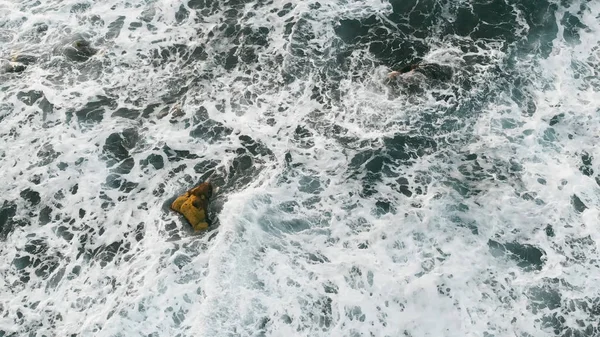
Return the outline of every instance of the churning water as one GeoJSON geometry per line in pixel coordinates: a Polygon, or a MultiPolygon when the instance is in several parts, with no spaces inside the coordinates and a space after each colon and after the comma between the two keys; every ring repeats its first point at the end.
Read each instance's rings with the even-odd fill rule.
{"type": "Polygon", "coordinates": [[[279,0],[47,0],[0,0],[0,55],[4,71],[0,78],[0,336],[530,336],[600,336],[600,96],[600,2],[593,0],[316,0],[290,2],[279,0]],[[211,206],[211,230],[197,234],[167,207],[169,199],[209,177],[219,189],[211,206]],[[387,73],[417,62],[429,65],[388,81],[387,73]],[[26,70],[13,72],[9,60],[23,61],[26,70]],[[85,50],[73,50],[74,40],[82,43],[85,50]]]}

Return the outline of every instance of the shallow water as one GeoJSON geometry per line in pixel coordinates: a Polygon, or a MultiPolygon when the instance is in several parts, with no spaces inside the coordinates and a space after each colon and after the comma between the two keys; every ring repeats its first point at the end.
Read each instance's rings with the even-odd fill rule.
{"type": "Polygon", "coordinates": [[[600,39],[600,4],[588,0],[398,1],[171,1],[26,1],[0,1],[0,57],[6,60],[36,56],[23,73],[0,73],[0,166],[4,183],[0,187],[0,336],[600,336],[600,149],[600,39]],[[210,208],[211,230],[193,234],[188,225],[167,209],[171,198],[208,177],[219,189],[210,208]],[[420,61],[429,65],[389,81],[386,73],[420,61]],[[94,56],[68,51],[73,42],[85,38],[97,52],[94,56]]]}

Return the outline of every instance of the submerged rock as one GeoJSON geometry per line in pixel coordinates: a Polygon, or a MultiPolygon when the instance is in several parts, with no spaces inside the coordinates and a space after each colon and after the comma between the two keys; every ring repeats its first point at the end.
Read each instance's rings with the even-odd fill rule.
{"type": "Polygon", "coordinates": [[[22,72],[26,69],[26,65],[22,63],[18,62],[13,62],[5,60],[0,60],[0,73],[18,73],[22,72]]]}
{"type": "Polygon", "coordinates": [[[420,66],[417,64],[410,64],[406,66],[397,71],[393,71],[388,74],[388,78],[391,79],[393,79],[398,76],[412,71],[418,68],[420,66]]]}
{"type": "Polygon", "coordinates": [[[16,53],[10,57],[10,61],[9,59],[0,60],[0,73],[20,73],[26,70],[27,66],[31,65],[37,61],[38,57],[32,55],[16,53]]]}
{"type": "Polygon", "coordinates": [[[80,62],[84,62],[97,53],[98,49],[92,47],[91,43],[85,39],[81,37],[76,37],[73,39],[65,41],[65,44],[59,46],[55,49],[55,53],[61,54],[71,61],[80,62]]]}
{"type": "Polygon", "coordinates": [[[30,65],[36,62],[37,62],[38,58],[37,56],[26,54],[16,53],[18,54],[13,55],[11,59],[12,62],[14,62],[22,64],[26,66],[30,65]]]}
{"type": "Polygon", "coordinates": [[[175,200],[171,205],[171,209],[183,215],[186,219],[196,231],[199,230],[207,229],[209,225],[207,221],[207,215],[208,203],[213,191],[212,186],[209,182],[205,182],[186,192],[175,200]]]}
{"type": "Polygon", "coordinates": [[[404,74],[411,73],[417,73],[421,74],[430,80],[438,81],[442,81],[442,82],[451,80],[453,75],[453,71],[450,66],[432,63],[417,63],[413,64],[410,64],[397,71],[393,71],[388,74],[388,79],[392,80],[404,74]]]}

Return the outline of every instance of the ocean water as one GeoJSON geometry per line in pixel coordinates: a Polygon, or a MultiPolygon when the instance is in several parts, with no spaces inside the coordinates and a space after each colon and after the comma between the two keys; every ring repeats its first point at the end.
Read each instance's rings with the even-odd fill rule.
{"type": "Polygon", "coordinates": [[[5,71],[10,59],[26,63],[25,71],[0,74],[0,336],[480,336],[491,337],[600,336],[600,2],[592,0],[314,0],[291,2],[276,0],[138,0],[0,0],[0,57],[5,71]],[[211,230],[197,234],[167,206],[174,196],[209,178],[218,189],[210,207],[211,230]],[[418,61],[428,65],[390,81],[387,74],[418,61]],[[88,42],[78,51],[71,46],[80,39],[88,42]]]}

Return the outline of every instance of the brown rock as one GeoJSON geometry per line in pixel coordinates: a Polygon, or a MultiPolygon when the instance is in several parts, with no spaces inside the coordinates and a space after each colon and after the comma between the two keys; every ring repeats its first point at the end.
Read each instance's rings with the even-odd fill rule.
{"type": "Polygon", "coordinates": [[[208,228],[207,217],[207,211],[209,199],[212,195],[212,186],[209,182],[205,182],[179,196],[171,205],[171,209],[183,215],[196,231],[199,230],[203,230],[208,228]]]}

